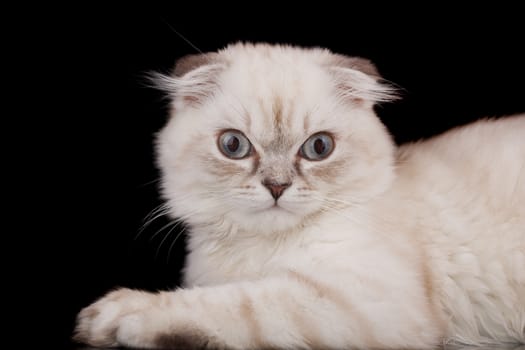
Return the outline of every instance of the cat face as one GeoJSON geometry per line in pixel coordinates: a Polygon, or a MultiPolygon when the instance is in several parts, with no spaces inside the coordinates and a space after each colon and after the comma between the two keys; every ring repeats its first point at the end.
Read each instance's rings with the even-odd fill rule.
{"type": "Polygon", "coordinates": [[[174,77],[161,77],[173,98],[173,115],[158,137],[158,160],[163,179],[163,194],[175,216],[182,218],[192,225],[226,225],[231,232],[240,231],[261,234],[269,234],[293,229],[326,212],[332,212],[346,206],[356,206],[384,191],[391,181],[393,147],[389,136],[372,111],[372,105],[378,100],[389,98],[390,91],[376,82],[378,73],[368,62],[336,55],[324,50],[262,45],[233,45],[216,54],[194,57],[179,62],[174,77]]]}

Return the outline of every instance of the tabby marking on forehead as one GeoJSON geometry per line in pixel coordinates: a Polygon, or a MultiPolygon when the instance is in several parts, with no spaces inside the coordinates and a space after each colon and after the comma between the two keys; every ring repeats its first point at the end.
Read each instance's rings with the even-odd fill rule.
{"type": "Polygon", "coordinates": [[[310,120],[311,116],[310,113],[306,113],[303,119],[303,128],[305,136],[310,132],[310,120]]]}
{"type": "Polygon", "coordinates": [[[294,110],[294,101],[290,100],[285,101],[280,97],[278,96],[274,98],[272,106],[272,113],[274,121],[274,127],[278,134],[279,135],[288,135],[292,127],[292,121],[294,110]]]}
{"type": "Polygon", "coordinates": [[[283,103],[281,98],[277,96],[273,101],[272,108],[272,113],[274,121],[274,125],[275,129],[280,131],[282,134],[283,130],[283,103]]]}

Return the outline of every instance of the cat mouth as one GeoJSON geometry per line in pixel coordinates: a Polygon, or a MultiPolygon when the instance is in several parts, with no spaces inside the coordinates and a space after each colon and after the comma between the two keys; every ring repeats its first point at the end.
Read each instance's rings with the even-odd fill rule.
{"type": "Polygon", "coordinates": [[[274,201],[274,203],[270,206],[265,209],[264,208],[264,212],[268,212],[281,213],[285,212],[290,214],[294,214],[293,212],[288,209],[283,207],[278,201],[274,201]]]}

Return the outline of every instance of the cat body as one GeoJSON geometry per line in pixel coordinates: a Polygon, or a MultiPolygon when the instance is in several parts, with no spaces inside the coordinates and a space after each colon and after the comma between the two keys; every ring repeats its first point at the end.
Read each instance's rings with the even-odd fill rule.
{"type": "Polygon", "coordinates": [[[245,349],[288,348],[432,348],[444,342],[479,344],[525,341],[525,115],[479,121],[425,141],[396,147],[373,111],[373,104],[393,98],[393,89],[380,83],[376,69],[366,60],[336,55],[326,50],[264,45],[236,44],[216,53],[181,59],[172,77],[159,78],[173,98],[173,116],[158,137],[158,160],[163,176],[163,194],[173,216],[184,220],[190,229],[183,290],[153,294],[123,289],[111,293],[80,313],[76,339],[97,346],[123,345],[156,348],[199,347],[245,349]]]}

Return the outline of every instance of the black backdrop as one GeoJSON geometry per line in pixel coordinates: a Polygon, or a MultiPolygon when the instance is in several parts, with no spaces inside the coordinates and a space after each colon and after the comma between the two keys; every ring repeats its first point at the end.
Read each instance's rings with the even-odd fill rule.
{"type": "Polygon", "coordinates": [[[179,57],[196,51],[174,31],[181,33],[202,51],[216,50],[233,41],[263,41],[327,47],[339,53],[368,57],[376,63],[384,77],[405,88],[403,101],[380,107],[378,113],[399,143],[419,139],[485,116],[499,116],[525,111],[525,70],[523,6],[461,10],[454,8],[358,8],[350,4],[351,9],[345,10],[327,6],[323,11],[304,5],[293,14],[267,4],[265,9],[239,8],[240,14],[210,17],[217,9],[205,8],[203,3],[200,9],[158,9],[122,8],[117,11],[104,9],[68,9],[66,14],[43,20],[47,29],[40,37],[38,53],[43,59],[34,63],[47,77],[38,87],[49,94],[45,116],[46,145],[51,146],[51,153],[39,154],[43,171],[51,174],[40,211],[44,213],[38,234],[46,234],[43,245],[37,248],[43,257],[36,265],[35,276],[43,267],[49,282],[44,287],[53,296],[41,302],[52,307],[59,320],[53,324],[53,332],[59,336],[61,345],[68,346],[74,318],[79,309],[116,285],[153,290],[177,286],[184,253],[184,237],[180,237],[168,257],[168,252],[177,230],[160,245],[168,230],[154,234],[168,222],[164,217],[156,220],[135,238],[146,216],[159,204],[153,153],[153,135],[166,121],[166,102],[160,93],[145,86],[143,75],[152,70],[167,72],[179,57]]]}

